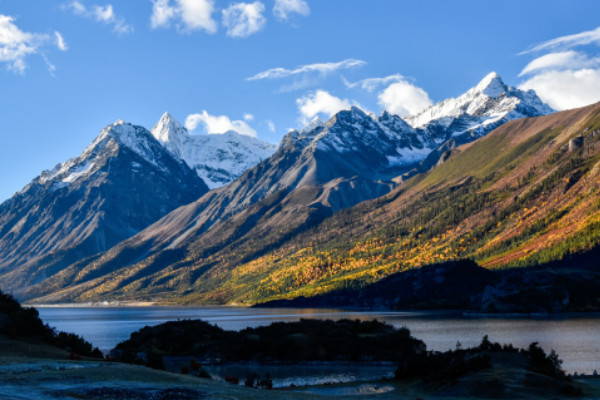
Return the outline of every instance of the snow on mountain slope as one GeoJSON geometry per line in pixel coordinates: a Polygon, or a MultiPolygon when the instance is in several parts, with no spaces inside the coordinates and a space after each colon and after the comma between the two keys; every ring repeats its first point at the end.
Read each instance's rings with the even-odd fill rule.
{"type": "MultiPolygon", "coordinates": [[[[81,290],[97,300],[116,296],[139,296],[130,289],[132,284],[164,294],[176,287],[189,290],[206,277],[206,270],[194,270],[206,256],[236,250],[249,260],[257,254],[274,248],[340,210],[349,208],[363,201],[380,197],[397,187],[404,178],[435,166],[442,155],[461,144],[473,141],[505,122],[523,116],[537,116],[552,111],[531,92],[524,92],[507,87],[496,74],[490,74],[471,90],[455,99],[450,99],[406,120],[386,112],[380,116],[370,115],[355,107],[339,112],[325,122],[315,120],[302,129],[289,131],[277,149],[268,145],[266,149],[273,154],[259,162],[255,148],[256,140],[233,133],[221,135],[191,135],[167,113],[153,129],[151,142],[170,158],[177,161],[195,178],[202,177],[214,187],[221,186],[174,210],[133,236],[91,260],[82,260],[60,275],[40,275],[39,283],[29,287],[24,295],[30,298],[51,295],[53,301],[81,301],[81,290]],[[257,164],[242,173],[252,162],[257,164]]],[[[145,170],[154,158],[144,150],[143,144],[135,141],[129,145],[145,156],[128,161],[139,164],[134,169],[145,170]]],[[[59,178],[67,181],[88,173],[88,163],[64,172],[59,178]]],[[[23,269],[13,280],[16,286],[33,274],[23,269]]],[[[146,193],[141,194],[139,203],[125,207],[138,211],[145,203],[146,193]]],[[[157,190],[151,185],[144,185],[146,190],[157,190]]]]}
{"type": "Polygon", "coordinates": [[[71,263],[105,250],[137,233],[177,207],[191,202],[210,190],[191,168],[174,156],[143,127],[118,121],[105,128],[79,156],[59,164],[51,170],[44,171],[19,192],[0,205],[0,283],[15,293],[42,277],[57,273],[71,263]]]}
{"type": "Polygon", "coordinates": [[[457,98],[450,98],[429,107],[416,115],[404,118],[412,127],[436,131],[440,129],[452,129],[452,135],[457,136],[470,130],[479,136],[487,133],[489,127],[495,127],[500,122],[525,117],[544,115],[554,112],[551,108],[542,102],[532,90],[524,91],[506,86],[497,73],[493,72],[484,77],[476,86],[457,98]]]}
{"type": "Polygon", "coordinates": [[[485,77],[475,86],[459,97],[448,99],[429,108],[416,115],[402,118],[384,111],[380,117],[370,115],[355,107],[348,111],[342,111],[326,122],[316,119],[300,130],[290,132],[287,139],[307,147],[314,146],[320,150],[341,153],[359,152],[353,157],[364,158],[363,165],[370,166],[373,171],[380,171],[384,168],[405,167],[419,163],[435,153],[437,149],[451,141],[461,144],[474,140],[504,123],[518,118],[544,115],[554,112],[551,108],[542,102],[533,91],[523,91],[506,86],[497,73],[493,72],[485,77]]]}
{"type": "Polygon", "coordinates": [[[51,170],[42,171],[41,175],[36,180],[40,183],[45,183],[53,180],[55,185],[64,186],[60,183],[72,183],[79,179],[90,175],[103,165],[96,163],[95,158],[101,157],[105,153],[121,145],[125,146],[154,166],[164,171],[168,169],[158,161],[162,155],[146,129],[142,127],[126,123],[122,120],[119,120],[114,123],[104,128],[91,144],[87,146],[80,156],[66,161],[57,165],[51,170]]]}
{"type": "MultiPolygon", "coordinates": [[[[339,124],[329,131],[333,123],[315,120],[293,134],[306,142],[313,141],[313,145],[342,152],[368,143],[372,150],[374,142],[378,142],[390,166],[408,165],[424,159],[432,151],[451,138],[468,132],[476,139],[505,122],[518,118],[548,114],[554,111],[541,101],[533,91],[524,91],[506,86],[497,73],[493,72],[484,77],[476,86],[457,98],[451,98],[430,107],[418,114],[403,119],[385,112],[379,117],[370,116],[364,113],[351,125],[345,123],[341,129],[339,124]]],[[[271,156],[276,150],[277,146],[231,131],[222,134],[192,135],[169,114],[165,113],[150,132],[172,154],[184,162],[198,174],[211,189],[217,188],[233,181],[248,169],[271,156]]],[[[137,142],[127,140],[133,133],[121,123],[123,142],[143,156],[147,152],[137,142]]]]}
{"type": "Polygon", "coordinates": [[[192,135],[177,121],[169,113],[165,113],[151,131],[155,138],[165,146],[172,154],[186,162],[205,182],[211,189],[220,187],[234,180],[247,170],[261,161],[270,157],[275,151],[277,146],[262,141],[258,139],[230,131],[223,134],[199,135],[192,135]]]}
{"type": "MultiPolygon", "coordinates": [[[[421,159],[431,151],[417,130],[411,127],[399,117],[385,112],[379,117],[367,114],[358,107],[353,107],[348,111],[341,111],[326,122],[314,121],[301,130],[290,133],[299,143],[304,141],[303,147],[314,147],[324,152],[344,154],[356,153],[355,157],[363,158],[365,163],[359,166],[370,168],[373,172],[380,171],[388,167],[407,165],[421,159]]],[[[358,164],[358,158],[353,161],[358,164]]]]}

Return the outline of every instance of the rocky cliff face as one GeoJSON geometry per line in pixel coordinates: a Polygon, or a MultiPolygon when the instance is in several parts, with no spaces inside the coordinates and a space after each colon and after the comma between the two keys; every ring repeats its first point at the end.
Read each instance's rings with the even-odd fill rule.
{"type": "Polygon", "coordinates": [[[67,161],[41,174],[14,196],[0,205],[0,267],[3,289],[17,292],[21,284],[40,280],[59,271],[71,263],[107,249],[138,232],[177,207],[190,202],[208,191],[207,186],[187,165],[174,157],[144,128],[118,121],[104,129],[79,157],[67,161]]]}

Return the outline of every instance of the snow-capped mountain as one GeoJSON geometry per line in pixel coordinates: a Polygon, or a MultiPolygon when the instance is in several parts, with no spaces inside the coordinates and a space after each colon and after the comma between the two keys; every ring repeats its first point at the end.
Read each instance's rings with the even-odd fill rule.
{"type": "MultiPolygon", "coordinates": [[[[447,149],[474,140],[507,121],[524,116],[536,116],[551,112],[534,94],[507,87],[496,74],[490,74],[475,87],[460,97],[448,100],[406,119],[385,112],[380,116],[370,115],[355,107],[338,113],[325,122],[316,120],[300,130],[293,130],[286,134],[275,152],[242,164],[250,154],[259,154],[244,145],[254,139],[235,134],[223,135],[191,135],[167,113],[149,133],[142,128],[117,124],[99,137],[84,153],[94,153],[96,146],[111,147],[104,141],[122,130],[119,148],[133,156],[124,159],[128,166],[117,169],[111,182],[128,176],[128,168],[137,163],[140,171],[150,171],[159,176],[165,172],[163,160],[169,159],[199,180],[202,175],[215,187],[240,174],[238,178],[201,196],[197,200],[174,210],[133,236],[96,257],[85,260],[73,256],[72,264],[58,275],[51,268],[37,274],[19,268],[11,280],[4,275],[0,263],[0,280],[20,284],[24,279],[30,285],[25,296],[29,298],[51,295],[43,301],[82,300],[80,288],[92,297],[117,295],[130,296],[126,288],[135,281],[140,288],[151,283],[163,294],[175,287],[193,285],[204,279],[204,270],[183,276],[201,259],[219,252],[223,255],[229,250],[244,255],[246,262],[255,255],[278,246],[338,211],[387,194],[402,183],[398,177],[425,170],[434,165],[447,149]],[[208,175],[219,170],[227,172],[220,175],[208,175]],[[253,162],[259,162],[245,171],[240,172],[253,162]]],[[[38,183],[47,191],[59,182],[57,190],[72,190],[81,179],[94,175],[97,162],[84,158],[47,173],[46,181],[38,183]]],[[[149,198],[172,189],[157,189],[147,179],[141,189],[129,180],[114,187],[127,188],[119,204],[125,212],[138,213],[149,207],[153,210],[157,205],[139,196],[138,191],[149,198]],[[132,194],[137,201],[128,201],[132,194]]],[[[0,223],[0,238],[7,232],[0,223]]],[[[18,219],[13,219],[11,227],[19,226],[18,219]]],[[[96,196],[99,202],[107,202],[104,196],[96,196]]],[[[123,219],[112,214],[111,221],[123,219]]],[[[84,213],[98,216],[98,211],[84,213]]]]}
{"type": "MultiPolygon", "coordinates": [[[[0,205],[0,271],[20,277],[13,287],[14,291],[25,280],[48,273],[47,268],[56,273],[74,261],[108,249],[118,242],[135,234],[175,208],[192,201],[208,191],[207,186],[186,164],[172,156],[145,128],[118,121],[103,129],[93,142],[78,157],[68,160],[41,174],[14,196],[0,205]]],[[[3,276],[3,286],[9,286],[10,278],[3,276]]]]}
{"type": "Polygon", "coordinates": [[[450,98],[431,106],[417,114],[405,118],[406,122],[416,129],[426,130],[429,136],[439,144],[450,137],[468,133],[476,137],[480,137],[505,122],[519,118],[546,115],[554,111],[539,99],[533,90],[523,91],[506,85],[495,71],[485,77],[475,86],[462,95],[456,98],[450,98]]]}
{"type": "Polygon", "coordinates": [[[236,179],[246,170],[271,156],[276,151],[276,146],[246,135],[242,135],[233,131],[229,131],[223,134],[199,135],[192,135],[177,121],[169,113],[165,113],[151,131],[155,138],[160,142],[175,156],[185,161],[190,168],[194,169],[197,173],[211,189],[220,187],[236,179]]]}
{"type": "Polygon", "coordinates": [[[410,126],[398,116],[385,112],[379,117],[367,114],[358,107],[353,107],[349,110],[339,112],[326,122],[315,120],[301,130],[289,132],[283,140],[282,145],[294,142],[294,146],[301,147],[306,151],[316,150],[340,158],[337,165],[331,167],[336,171],[340,171],[342,167],[356,175],[377,179],[393,176],[394,172],[393,168],[412,164],[424,158],[431,150],[419,131],[410,126]]]}
{"type": "Polygon", "coordinates": [[[434,166],[438,156],[449,148],[475,140],[508,121],[520,118],[537,116],[553,113],[552,109],[541,101],[533,91],[524,91],[507,86],[496,73],[492,72],[485,77],[475,86],[457,98],[451,98],[432,106],[413,116],[402,118],[384,111],[381,116],[368,115],[354,106],[349,112],[345,111],[339,113],[326,122],[316,119],[300,130],[291,132],[286,140],[294,139],[307,146],[317,146],[322,149],[343,153],[359,150],[352,161],[363,160],[374,171],[381,171],[389,167],[388,176],[398,173],[398,168],[407,167],[431,158],[425,167],[434,166]]]}

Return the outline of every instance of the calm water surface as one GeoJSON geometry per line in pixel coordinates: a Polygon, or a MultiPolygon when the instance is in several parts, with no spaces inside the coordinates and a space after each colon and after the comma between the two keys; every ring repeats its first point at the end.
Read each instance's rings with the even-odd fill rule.
{"type": "Polygon", "coordinates": [[[108,351],[121,341],[128,339],[131,333],[147,325],[155,325],[170,320],[199,318],[228,330],[240,330],[245,328],[266,325],[276,321],[296,321],[302,318],[337,319],[345,318],[367,320],[376,319],[398,327],[406,326],[416,338],[423,340],[429,350],[446,350],[455,348],[458,341],[465,347],[478,345],[486,333],[492,341],[512,344],[518,347],[525,347],[536,340],[547,351],[554,349],[564,361],[563,368],[568,372],[591,373],[595,370],[600,371],[600,317],[582,317],[574,316],[539,318],[505,317],[488,318],[413,312],[350,311],[315,309],[256,309],[225,307],[154,307],[38,307],[41,319],[59,330],[76,333],[104,351],[108,351]]]}

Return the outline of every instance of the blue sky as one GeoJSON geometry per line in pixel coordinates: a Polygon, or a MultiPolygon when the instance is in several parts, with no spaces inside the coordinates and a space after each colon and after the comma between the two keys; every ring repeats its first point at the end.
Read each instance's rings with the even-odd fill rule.
{"type": "Polygon", "coordinates": [[[196,134],[214,133],[231,128],[276,144],[289,128],[297,128],[315,115],[326,116],[353,103],[378,114],[385,108],[401,114],[414,113],[428,104],[461,94],[490,72],[497,71],[509,85],[535,89],[543,100],[559,110],[600,101],[600,3],[596,1],[511,1],[289,0],[231,1],[213,0],[57,0],[0,0],[0,201],[7,199],[42,171],[79,154],[104,126],[120,118],[150,128],[167,110],[196,134]]]}

